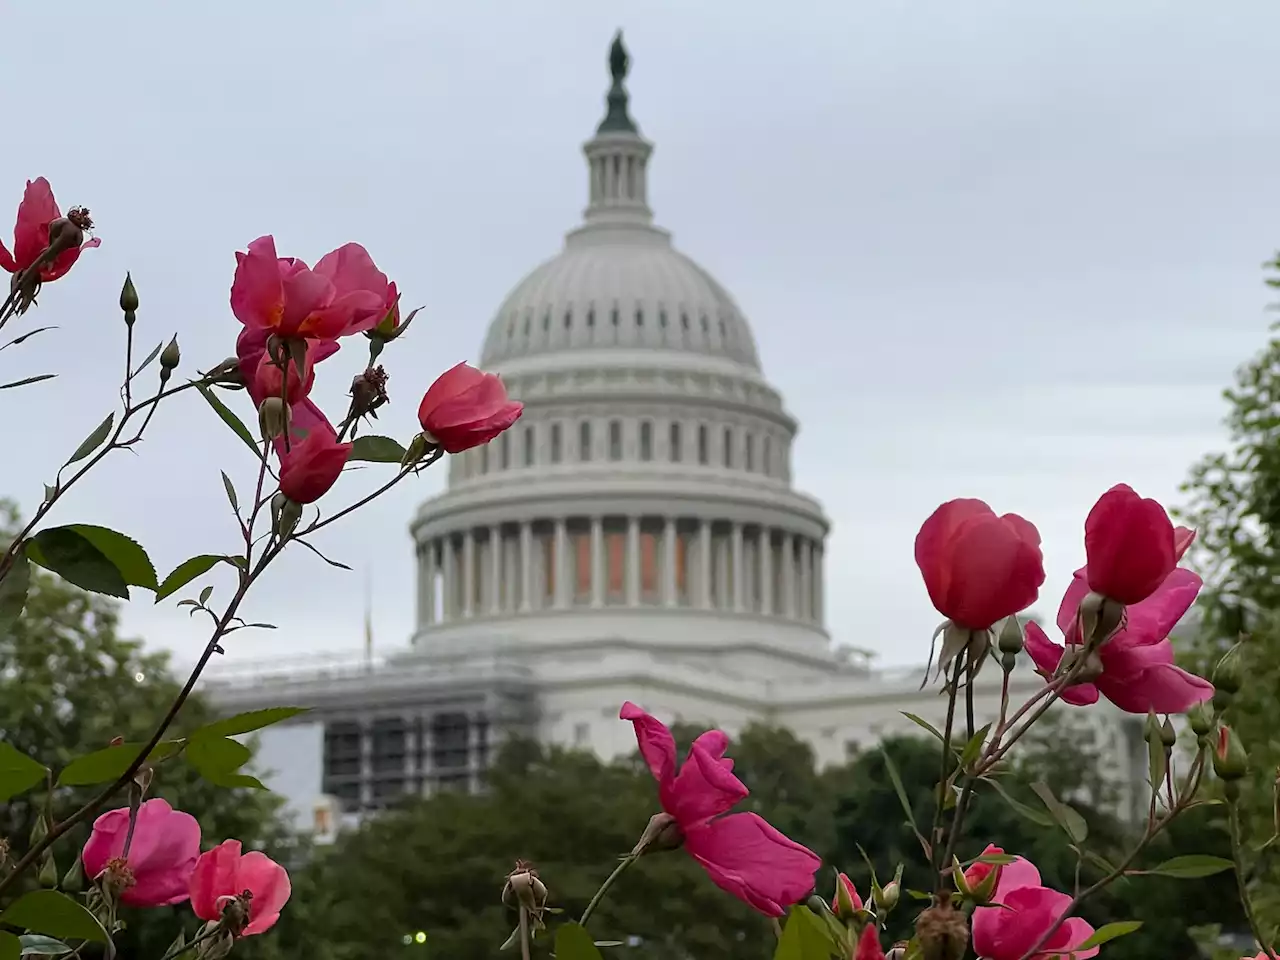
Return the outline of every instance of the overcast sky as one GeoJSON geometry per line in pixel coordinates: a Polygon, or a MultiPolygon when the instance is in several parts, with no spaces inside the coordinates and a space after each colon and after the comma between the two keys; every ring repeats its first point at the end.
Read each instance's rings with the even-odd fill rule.
{"type": "MultiPolygon", "coordinates": [[[[226,305],[235,249],[270,231],[282,254],[313,260],[344,241],[361,241],[423,315],[386,356],[392,399],[382,430],[407,439],[422,389],[445,367],[477,356],[488,321],[510,287],[558,247],[586,202],[582,144],[602,115],[608,41],[621,25],[632,55],[632,113],[656,147],[649,190],[658,222],[733,292],[754,328],[765,370],[803,426],[794,461],[796,485],[822,499],[834,525],[828,548],[828,619],[834,639],[879,650],[885,663],[922,662],[936,620],[912,560],[912,536],[942,499],[977,495],[1040,526],[1050,575],[1040,606],[1051,614],[1082,552],[1081,523],[1095,497],[1118,480],[1170,502],[1193,460],[1223,442],[1221,388],[1268,334],[1261,264],[1280,243],[1280,129],[1275,122],[1280,6],[1273,2],[871,2],[416,2],[63,3],[4,3],[0,89],[11,90],[0,168],[0,225],[8,222],[27,178],[48,176],[62,205],[89,205],[102,240],[23,322],[62,327],[0,355],[0,381],[47,371],[61,379],[1,395],[8,437],[3,488],[30,512],[57,466],[112,406],[123,365],[118,286],[128,268],[142,296],[137,330],[144,346],[178,332],[186,372],[230,355],[239,326],[226,305]]],[[[282,629],[234,638],[227,652],[235,661],[361,646],[363,571],[372,574],[377,645],[401,645],[411,632],[413,563],[406,522],[417,503],[444,484],[438,469],[319,539],[323,549],[357,569],[346,575],[295,549],[260,588],[248,614],[282,629]]],[[[117,455],[52,518],[105,523],[139,538],[163,573],[192,553],[235,551],[236,531],[223,497],[218,466],[250,485],[248,454],[197,398],[182,397],[160,413],[139,456],[117,455]]],[[[192,660],[205,626],[143,594],[125,615],[129,629],[192,660]]],[[[359,339],[323,367],[321,397],[335,413],[365,351],[359,339]]],[[[359,496],[371,474],[345,478],[334,498],[359,496]]]]}

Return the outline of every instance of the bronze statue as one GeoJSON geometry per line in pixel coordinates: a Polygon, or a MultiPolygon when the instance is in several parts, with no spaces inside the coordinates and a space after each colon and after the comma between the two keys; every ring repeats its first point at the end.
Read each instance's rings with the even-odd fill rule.
{"type": "Polygon", "coordinates": [[[629,62],[629,57],[622,40],[622,33],[620,29],[615,36],[610,51],[609,62],[611,75],[615,84],[622,82],[628,72],[629,62]]]}

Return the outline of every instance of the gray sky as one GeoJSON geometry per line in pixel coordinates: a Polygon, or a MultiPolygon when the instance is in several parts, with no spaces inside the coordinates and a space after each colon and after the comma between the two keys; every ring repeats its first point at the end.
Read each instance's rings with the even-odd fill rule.
{"type": "MultiPolygon", "coordinates": [[[[828,564],[828,618],[834,638],[883,651],[885,663],[922,661],[936,620],[911,557],[917,526],[942,499],[977,495],[1040,526],[1050,575],[1039,607],[1051,614],[1082,552],[1081,522],[1096,496],[1118,480],[1170,502],[1191,461],[1222,442],[1220,388],[1267,336],[1261,264],[1280,243],[1280,129],[1273,123],[1280,7],[1272,2],[808,2],[378,2],[6,3],[0,88],[20,91],[0,158],[0,229],[6,229],[26,177],[48,176],[62,205],[89,205],[103,243],[46,292],[28,324],[62,326],[0,356],[0,381],[49,370],[62,380],[4,394],[9,431],[4,490],[33,510],[44,480],[111,407],[123,364],[117,289],[129,268],[141,294],[138,332],[145,343],[179,332],[186,371],[230,355],[239,326],[226,306],[235,250],[271,231],[282,254],[313,260],[348,239],[363,242],[413,305],[427,305],[409,337],[386,353],[392,397],[383,432],[412,435],[418,397],[440,370],[476,356],[491,314],[520,276],[556,250],[586,201],[580,145],[602,115],[608,41],[622,25],[632,54],[632,112],[657,147],[649,186],[658,221],[732,292],[752,322],[766,371],[803,425],[795,462],[797,485],[823,499],[834,525],[828,564]]],[[[413,561],[405,523],[417,502],[444,484],[435,470],[321,539],[321,547],[358,570],[346,575],[295,549],[260,588],[249,615],[279,623],[278,633],[240,634],[227,651],[235,660],[360,647],[363,569],[373,571],[378,645],[402,644],[411,629],[413,561]]],[[[196,397],[163,408],[139,457],[117,455],[53,519],[107,523],[141,540],[163,573],[192,553],[234,551],[237,536],[217,477],[220,465],[249,486],[247,454],[196,397]]],[[[143,596],[125,614],[129,628],[192,659],[205,626],[143,596]]],[[[360,338],[323,366],[320,401],[336,412],[365,351],[360,338]]],[[[337,498],[359,496],[370,474],[343,479],[337,498]]]]}

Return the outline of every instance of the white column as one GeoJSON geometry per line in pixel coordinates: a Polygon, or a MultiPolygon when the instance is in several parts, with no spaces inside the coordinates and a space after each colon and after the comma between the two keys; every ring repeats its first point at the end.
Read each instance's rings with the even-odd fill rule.
{"type": "Polygon", "coordinates": [[[475,580],[476,565],[475,560],[475,537],[473,529],[467,529],[464,533],[462,559],[463,566],[462,579],[463,588],[462,611],[462,617],[470,617],[474,614],[475,580]]]}
{"type": "Polygon", "coordinates": [[[625,568],[626,580],[626,602],[628,606],[638,606],[640,602],[640,588],[641,584],[640,569],[640,522],[638,517],[632,517],[628,519],[625,568]]]}
{"type": "Polygon", "coordinates": [[[591,604],[595,607],[603,606],[605,601],[605,551],[602,518],[597,516],[591,519],[590,555],[591,559],[591,604]]]}
{"type": "Polygon", "coordinates": [[[759,610],[764,616],[772,615],[773,591],[773,574],[771,532],[768,527],[761,527],[758,543],[759,563],[760,599],[759,610]]]}
{"type": "Polygon", "coordinates": [[[825,621],[824,600],[824,550],[821,542],[814,542],[814,558],[812,578],[813,582],[813,618],[818,625],[822,625],[825,621]]]}
{"type": "Polygon", "coordinates": [[[800,568],[799,572],[800,588],[799,593],[798,616],[802,619],[808,620],[812,618],[811,603],[812,596],[811,589],[811,569],[812,554],[811,545],[807,537],[800,540],[800,568]]]}
{"type": "Polygon", "coordinates": [[[532,598],[534,587],[533,568],[533,547],[532,524],[527,521],[520,524],[520,601],[519,606],[521,611],[529,611],[532,607],[532,598]]]}
{"type": "Polygon", "coordinates": [[[503,555],[502,547],[501,528],[498,524],[490,527],[490,593],[489,597],[491,614],[496,615],[500,614],[502,609],[501,601],[502,597],[503,569],[502,563],[503,555]]]}
{"type": "Polygon", "coordinates": [[[744,597],[745,591],[743,533],[741,525],[735,522],[731,528],[731,581],[732,609],[740,611],[745,609],[744,597]]]}
{"type": "Polygon", "coordinates": [[[796,619],[796,568],[794,544],[794,535],[787,533],[782,537],[782,547],[781,560],[782,568],[783,616],[792,619],[796,619]]]}
{"type": "Polygon", "coordinates": [[[567,525],[565,518],[560,518],[555,521],[554,533],[555,539],[554,553],[555,605],[559,607],[566,607],[570,604],[572,597],[571,586],[569,574],[567,525]]]}
{"type": "Polygon", "coordinates": [[[452,535],[447,535],[443,540],[443,588],[442,619],[446,621],[454,619],[458,616],[457,591],[458,582],[457,557],[454,539],[452,535]]]}
{"type": "Polygon", "coordinates": [[[676,566],[677,546],[676,542],[677,530],[674,518],[668,517],[664,520],[663,543],[663,555],[661,589],[663,605],[674,606],[676,602],[676,566]]]}
{"type": "Polygon", "coordinates": [[[417,569],[416,620],[419,628],[426,625],[429,621],[429,606],[427,558],[430,549],[429,544],[418,542],[416,547],[417,569]]]}
{"type": "Polygon", "coordinates": [[[699,537],[697,550],[698,560],[698,573],[697,586],[698,592],[697,605],[705,609],[710,609],[712,605],[712,550],[711,525],[710,521],[702,520],[699,525],[699,537]]]}
{"type": "Polygon", "coordinates": [[[436,555],[437,545],[435,540],[431,540],[426,543],[422,563],[424,593],[425,617],[420,621],[424,624],[434,624],[437,616],[436,601],[436,591],[437,569],[436,555]]]}

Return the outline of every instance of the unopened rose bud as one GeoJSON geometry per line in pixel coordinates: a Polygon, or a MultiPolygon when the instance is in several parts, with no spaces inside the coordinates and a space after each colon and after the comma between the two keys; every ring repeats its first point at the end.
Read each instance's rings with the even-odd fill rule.
{"type": "Polygon", "coordinates": [[[1003,671],[1010,674],[1015,668],[1017,664],[1017,658],[1016,654],[1010,653],[1005,653],[1001,655],[1001,666],[1003,671]]]}
{"type": "Polygon", "coordinates": [[[997,643],[998,650],[1003,654],[1017,654],[1022,651],[1025,642],[1022,627],[1015,615],[1006,619],[999,632],[997,643]]]}
{"type": "Polygon", "coordinates": [[[1241,689],[1244,673],[1243,655],[1241,651],[1242,644],[1238,641],[1219,661],[1212,674],[1211,680],[1217,690],[1222,690],[1229,694],[1235,694],[1241,689]]]}
{"type": "Polygon", "coordinates": [[[428,449],[428,444],[426,438],[420,433],[413,437],[401,462],[401,466],[409,466],[417,464],[425,455],[428,449]]]}
{"type": "Polygon", "coordinates": [[[655,852],[674,851],[683,845],[684,837],[674,817],[664,812],[653,815],[632,852],[633,856],[655,852]]]}
{"type": "Polygon", "coordinates": [[[877,914],[882,915],[892,911],[899,901],[900,897],[900,884],[895,881],[891,881],[882,888],[873,888],[873,900],[877,909],[877,914]]]}
{"type": "Polygon", "coordinates": [[[1073,683],[1090,683],[1098,679],[1104,671],[1104,665],[1096,652],[1086,647],[1068,647],[1060,662],[1057,675],[1063,675],[1071,671],[1073,678],[1073,683]]]}
{"type": "Polygon", "coordinates": [[[806,901],[806,905],[813,913],[821,915],[833,915],[831,908],[827,902],[820,896],[813,894],[806,901]]]}
{"type": "Polygon", "coordinates": [[[43,888],[52,889],[57,887],[59,879],[57,866],[51,849],[44,854],[38,876],[38,881],[43,888]]]}
{"type": "Polygon", "coordinates": [[[1192,707],[1187,714],[1189,724],[1193,732],[1199,737],[1203,737],[1212,732],[1214,723],[1214,716],[1212,708],[1208,702],[1202,702],[1192,707]]]}
{"type": "Polygon", "coordinates": [[[1160,728],[1160,738],[1164,747],[1171,748],[1176,744],[1177,737],[1175,729],[1172,724],[1170,719],[1166,716],[1160,728]]]}
{"type": "Polygon", "coordinates": [[[847,920],[854,918],[863,909],[864,905],[853,884],[849,877],[843,873],[838,873],[835,894],[833,898],[833,911],[837,917],[847,920]]]}
{"type": "Polygon", "coordinates": [[[283,436],[289,427],[291,416],[290,409],[283,399],[277,396],[271,396],[264,399],[258,410],[261,436],[266,440],[274,440],[283,436]]]}
{"type": "Polygon", "coordinates": [[[237,358],[232,357],[226,359],[210,370],[202,374],[206,383],[222,386],[228,389],[243,389],[246,383],[237,358]]]}
{"type": "Polygon", "coordinates": [[[135,287],[131,279],[131,275],[127,272],[120,296],[119,303],[121,309],[125,315],[126,324],[133,324],[135,317],[135,313],[139,306],[139,298],[135,287]]]}
{"type": "Polygon", "coordinates": [[[1089,592],[1080,603],[1077,615],[1079,619],[1081,640],[1088,648],[1095,649],[1100,646],[1114,635],[1124,622],[1125,608],[1123,604],[1095,592],[1089,592]]]}
{"type": "Polygon", "coordinates": [[[84,876],[81,858],[76,857],[69,868],[63,876],[59,884],[61,890],[68,893],[77,893],[83,888],[84,876]]]}
{"type": "Polygon", "coordinates": [[[952,876],[957,890],[965,900],[977,906],[984,906],[990,903],[1002,872],[1002,865],[987,863],[980,860],[972,865],[967,872],[962,867],[958,860],[953,857],[952,876]]]}
{"type": "Polygon", "coordinates": [[[177,339],[176,334],[161,352],[159,358],[162,371],[162,377],[167,377],[168,373],[175,369],[180,364],[181,354],[177,339]]]}
{"type": "Polygon", "coordinates": [[[1248,756],[1235,732],[1224,724],[1219,730],[1217,743],[1213,755],[1213,765],[1216,776],[1230,784],[1246,775],[1248,767],[1248,756]]]}
{"type": "Polygon", "coordinates": [[[275,527],[277,535],[283,540],[290,536],[300,521],[303,510],[303,505],[288,498],[282,493],[278,493],[273,497],[272,508],[275,519],[275,527]]]}
{"type": "Polygon", "coordinates": [[[43,816],[37,816],[29,837],[29,842],[33,846],[44,840],[48,832],[47,825],[43,816]]]}

